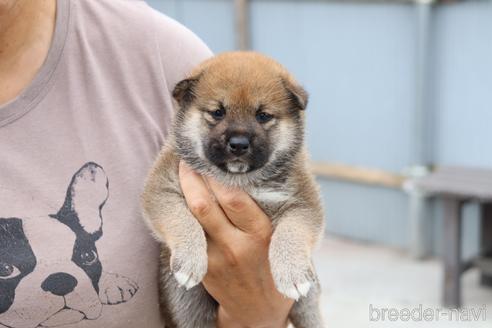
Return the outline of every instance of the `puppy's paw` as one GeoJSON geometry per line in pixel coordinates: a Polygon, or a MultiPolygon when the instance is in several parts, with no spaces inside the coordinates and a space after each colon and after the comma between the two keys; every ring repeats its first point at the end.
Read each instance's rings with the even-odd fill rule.
{"type": "Polygon", "coordinates": [[[314,285],[314,274],[310,265],[305,265],[298,263],[272,263],[272,272],[275,284],[279,292],[288,297],[297,301],[301,297],[305,297],[314,285]]]}
{"type": "Polygon", "coordinates": [[[118,274],[103,272],[101,278],[99,285],[99,298],[103,304],[112,305],[123,303],[128,301],[135,295],[138,290],[138,286],[135,282],[128,278],[118,274]]]}
{"type": "Polygon", "coordinates": [[[292,246],[286,239],[277,238],[273,237],[269,252],[269,257],[272,275],[276,286],[279,292],[288,297],[297,300],[301,297],[307,296],[309,292],[315,285],[316,277],[308,254],[304,250],[292,246]]]}
{"type": "Polygon", "coordinates": [[[171,254],[171,271],[180,286],[184,286],[187,290],[195,286],[201,282],[207,271],[208,260],[206,250],[202,250],[198,247],[192,251],[177,250],[171,254]]]}

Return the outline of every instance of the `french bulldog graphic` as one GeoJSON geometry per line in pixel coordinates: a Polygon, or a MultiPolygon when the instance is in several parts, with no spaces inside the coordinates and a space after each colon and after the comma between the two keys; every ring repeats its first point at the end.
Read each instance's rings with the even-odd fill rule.
{"type": "MultiPolygon", "coordinates": [[[[108,197],[108,179],[102,167],[95,163],[89,162],[82,166],[74,175],[69,184],[64,202],[58,212],[24,216],[22,212],[15,216],[3,217],[0,211],[0,328],[26,328],[63,326],[85,320],[96,320],[101,314],[103,305],[116,305],[130,300],[138,290],[138,285],[130,279],[117,274],[104,272],[95,243],[103,236],[102,209],[108,197]]],[[[26,204],[26,212],[31,211],[30,204],[26,204]]]]}

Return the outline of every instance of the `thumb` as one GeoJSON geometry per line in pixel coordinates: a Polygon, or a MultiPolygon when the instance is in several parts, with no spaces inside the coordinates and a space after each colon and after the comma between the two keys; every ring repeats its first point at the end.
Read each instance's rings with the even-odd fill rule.
{"type": "Polygon", "coordinates": [[[252,234],[258,234],[262,237],[271,236],[272,228],[271,220],[251,197],[245,192],[239,189],[224,186],[216,181],[215,179],[208,177],[206,179],[209,185],[209,186],[223,210],[233,225],[244,232],[252,234]]]}

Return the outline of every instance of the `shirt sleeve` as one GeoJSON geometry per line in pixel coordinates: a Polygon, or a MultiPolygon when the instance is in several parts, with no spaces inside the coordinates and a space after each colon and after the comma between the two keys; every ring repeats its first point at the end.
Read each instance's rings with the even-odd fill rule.
{"type": "Polygon", "coordinates": [[[170,93],[174,89],[175,85],[189,74],[193,68],[205,60],[211,57],[213,54],[203,41],[187,28],[174,20],[166,16],[159,12],[155,11],[155,32],[159,58],[162,66],[162,73],[164,76],[166,85],[170,93]]]}

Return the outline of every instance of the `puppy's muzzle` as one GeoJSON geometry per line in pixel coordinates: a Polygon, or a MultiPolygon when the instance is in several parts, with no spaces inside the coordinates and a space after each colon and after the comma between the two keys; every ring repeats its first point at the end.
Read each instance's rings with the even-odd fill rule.
{"type": "Polygon", "coordinates": [[[250,147],[250,139],[248,136],[242,135],[234,135],[229,138],[227,145],[227,151],[231,154],[238,157],[243,155],[248,152],[248,151],[250,147]]]}

